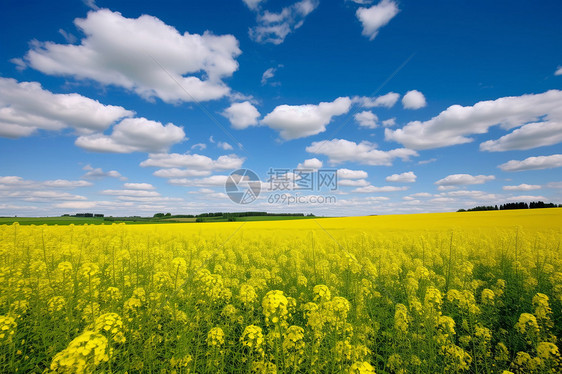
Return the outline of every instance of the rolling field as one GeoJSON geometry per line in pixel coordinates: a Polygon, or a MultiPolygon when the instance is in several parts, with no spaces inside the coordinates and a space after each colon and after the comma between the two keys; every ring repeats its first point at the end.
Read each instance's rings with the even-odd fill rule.
{"type": "Polygon", "coordinates": [[[562,371],[560,352],[562,333],[562,257],[561,250],[562,208],[545,209],[224,223],[203,224],[88,225],[48,226],[0,225],[0,372],[11,373],[309,373],[558,373],[562,371]]]}

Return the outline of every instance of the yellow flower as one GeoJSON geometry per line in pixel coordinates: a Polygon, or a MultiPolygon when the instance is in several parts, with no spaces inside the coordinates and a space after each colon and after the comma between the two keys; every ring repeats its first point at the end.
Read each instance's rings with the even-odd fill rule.
{"type": "Polygon", "coordinates": [[[432,286],[431,286],[427,288],[424,299],[424,304],[427,306],[431,306],[435,308],[436,309],[440,309],[440,308],[442,304],[442,296],[440,290],[432,286]]]}
{"type": "Polygon", "coordinates": [[[265,316],[267,323],[271,323],[276,324],[284,321],[287,316],[288,312],[287,308],[288,304],[288,299],[284,295],[283,291],[277,290],[273,290],[268,292],[265,296],[262,301],[263,312],[265,316]]]}
{"type": "Polygon", "coordinates": [[[376,373],[374,367],[369,363],[365,361],[359,361],[354,363],[353,363],[348,370],[348,374],[374,374],[376,373]]]}
{"type": "Polygon", "coordinates": [[[240,340],[242,343],[242,345],[254,350],[260,351],[264,341],[262,330],[260,327],[254,325],[250,325],[245,328],[240,340]]]}
{"type": "Polygon", "coordinates": [[[539,328],[536,317],[532,314],[528,313],[522,313],[515,327],[522,335],[529,334],[534,334],[538,333],[539,328]]]}
{"type": "Polygon", "coordinates": [[[403,304],[397,304],[394,319],[394,327],[401,333],[405,333],[407,332],[410,320],[410,316],[408,315],[408,311],[405,305],[403,304]]]}
{"type": "Polygon", "coordinates": [[[14,336],[17,325],[14,318],[10,316],[0,316],[0,346],[11,342],[13,336],[14,336]]]}
{"type": "Polygon", "coordinates": [[[224,343],[224,339],[225,335],[223,330],[219,327],[214,327],[208,332],[207,337],[207,344],[211,347],[219,347],[223,345],[224,343]]]}
{"type": "Polygon", "coordinates": [[[331,293],[329,289],[326,285],[315,285],[313,289],[314,297],[314,301],[317,302],[329,301],[331,298],[331,293]]]}
{"type": "Polygon", "coordinates": [[[493,305],[495,296],[494,291],[493,291],[490,289],[487,288],[483,290],[481,294],[481,300],[482,304],[487,305],[493,305]]]}
{"type": "Polygon", "coordinates": [[[55,355],[51,364],[50,369],[56,372],[69,373],[87,373],[94,372],[99,365],[110,360],[111,351],[108,348],[108,341],[104,336],[97,332],[90,331],[86,331],[71,341],[67,348],[55,355]]]}

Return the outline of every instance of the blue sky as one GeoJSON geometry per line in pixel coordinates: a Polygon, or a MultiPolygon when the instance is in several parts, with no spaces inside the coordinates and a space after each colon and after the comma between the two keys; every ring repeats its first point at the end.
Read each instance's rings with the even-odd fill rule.
{"type": "Polygon", "coordinates": [[[240,211],[301,212],[322,215],[354,215],[453,211],[478,205],[541,200],[562,204],[562,26],[559,21],[562,5],[559,1],[496,1],[492,2],[367,0],[113,1],[64,1],[56,2],[6,0],[0,12],[0,215],[57,215],[65,213],[94,212],[109,215],[151,215],[158,212],[184,214],[214,211],[240,211]],[[259,198],[249,205],[236,204],[226,195],[224,186],[229,174],[240,167],[254,170],[263,182],[259,198]],[[338,175],[338,189],[297,190],[300,169],[332,171],[338,175]],[[270,191],[268,170],[288,170],[289,189],[270,191]]]}

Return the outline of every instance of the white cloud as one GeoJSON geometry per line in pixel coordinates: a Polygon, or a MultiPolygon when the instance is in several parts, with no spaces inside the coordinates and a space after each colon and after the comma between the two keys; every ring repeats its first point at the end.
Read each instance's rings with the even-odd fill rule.
{"type": "Polygon", "coordinates": [[[125,183],[124,186],[125,189],[130,190],[154,190],[155,188],[152,184],[146,183],[125,183]]]}
{"type": "Polygon", "coordinates": [[[260,114],[256,107],[248,101],[232,104],[221,114],[230,120],[233,128],[238,129],[244,129],[250,126],[254,126],[258,124],[258,119],[260,116],[260,114]]]}
{"type": "Polygon", "coordinates": [[[76,181],[68,180],[58,179],[56,180],[51,180],[41,183],[43,186],[51,188],[66,188],[87,187],[92,185],[92,183],[91,182],[80,180],[76,181]]]}
{"type": "Polygon", "coordinates": [[[282,138],[288,140],[300,138],[317,134],[325,131],[326,127],[331,121],[334,116],[338,116],[348,112],[351,105],[351,100],[347,97],[341,97],[331,102],[322,102],[317,105],[312,104],[291,106],[292,105],[282,105],[278,106],[261,120],[261,124],[268,126],[273,129],[279,131],[282,138]]]}
{"type": "Polygon", "coordinates": [[[365,108],[382,107],[390,108],[394,106],[399,99],[401,94],[390,92],[386,94],[378,97],[361,97],[357,96],[353,97],[352,101],[365,108]]]}
{"type": "Polygon", "coordinates": [[[410,183],[411,183],[415,182],[417,177],[414,173],[415,172],[409,171],[411,172],[406,172],[399,174],[394,174],[385,178],[386,181],[389,182],[410,183]]]}
{"type": "Polygon", "coordinates": [[[178,178],[193,177],[197,177],[206,176],[211,174],[211,170],[199,170],[187,169],[171,168],[166,169],[160,169],[154,172],[153,175],[158,177],[165,178],[178,178]]]}
{"type": "Polygon", "coordinates": [[[562,91],[556,90],[551,90],[541,94],[533,94],[514,97],[505,97],[490,101],[481,101],[472,106],[465,107],[458,105],[453,105],[435,117],[425,122],[415,121],[409,123],[401,129],[393,130],[385,128],[385,138],[402,144],[409,148],[419,150],[436,148],[472,142],[473,140],[469,135],[486,133],[491,126],[499,125],[504,129],[512,129],[542,119],[546,122],[551,121],[562,122],[562,91]]]}
{"type": "Polygon", "coordinates": [[[128,178],[123,177],[119,172],[115,170],[112,170],[105,172],[101,169],[103,168],[94,168],[89,165],[87,165],[82,169],[88,171],[80,178],[87,179],[99,179],[109,177],[114,178],[118,178],[122,180],[126,180],[128,178]]]}
{"type": "Polygon", "coordinates": [[[426,100],[423,94],[419,91],[415,90],[411,90],[406,93],[402,99],[402,104],[405,109],[411,109],[415,110],[427,106],[426,100]]]}
{"type": "Polygon", "coordinates": [[[493,152],[513,150],[525,150],[545,146],[553,145],[562,142],[562,120],[557,122],[553,121],[531,123],[527,124],[496,140],[490,140],[480,144],[480,150],[493,152]]]}
{"type": "Polygon", "coordinates": [[[170,123],[164,126],[160,122],[152,121],[142,118],[128,118],[113,127],[112,135],[96,134],[82,136],[76,139],[75,144],[80,147],[90,151],[98,152],[119,153],[144,152],[162,152],[167,150],[173,145],[185,139],[185,134],[183,129],[170,123]]]}
{"type": "Polygon", "coordinates": [[[360,187],[369,186],[369,182],[367,180],[363,179],[341,179],[337,181],[338,186],[347,186],[360,187]]]}
{"type": "Polygon", "coordinates": [[[83,3],[90,8],[96,10],[100,9],[99,8],[96,4],[96,0],[82,0],[83,3]]]}
{"type": "Polygon", "coordinates": [[[557,76],[562,75],[562,66],[559,66],[555,72],[555,74],[553,75],[557,76]]]}
{"type": "Polygon", "coordinates": [[[382,121],[383,128],[384,127],[391,127],[396,125],[396,118],[392,118],[382,121]]]}
{"type": "Polygon", "coordinates": [[[106,85],[114,85],[130,90],[147,99],[158,97],[166,102],[193,101],[204,101],[218,99],[228,94],[230,90],[221,79],[231,76],[239,67],[235,59],[241,52],[236,38],[231,35],[216,36],[209,32],[201,34],[180,33],[175,28],[150,15],[143,15],[136,19],[123,17],[119,12],[113,12],[107,9],[89,12],[86,19],[76,19],[75,24],[86,36],[79,45],[70,44],[64,45],[51,42],[36,42],[25,56],[25,60],[28,65],[46,74],[75,77],[79,79],[91,79],[106,85]]]}
{"type": "Polygon", "coordinates": [[[490,201],[495,200],[500,198],[500,196],[482,191],[457,190],[459,191],[452,191],[440,195],[452,196],[450,197],[468,198],[478,200],[486,200],[490,201]]]}
{"type": "Polygon", "coordinates": [[[450,186],[467,185],[482,184],[488,181],[494,180],[495,176],[491,175],[485,176],[487,175],[479,175],[473,176],[469,174],[454,174],[446,177],[435,182],[436,185],[443,186],[450,186]]]}
{"type": "Polygon", "coordinates": [[[454,185],[439,185],[438,188],[439,191],[447,191],[457,189],[458,187],[454,185]]]}
{"type": "Polygon", "coordinates": [[[371,193],[390,192],[403,191],[408,189],[408,187],[387,186],[379,187],[378,187],[370,185],[369,186],[357,188],[358,189],[353,190],[353,192],[362,193],[371,193]]]}
{"type": "Polygon", "coordinates": [[[399,11],[397,4],[391,0],[381,0],[378,4],[368,8],[357,8],[356,15],[358,19],[362,24],[363,28],[362,34],[372,40],[377,36],[379,29],[389,23],[389,21],[397,15],[399,11]]]}
{"type": "Polygon", "coordinates": [[[199,143],[192,145],[191,148],[192,149],[205,150],[207,147],[208,146],[204,143],[199,143]]]}
{"type": "MultiPolygon", "coordinates": [[[[262,75],[261,82],[262,85],[266,85],[270,79],[274,77],[277,70],[278,69],[274,67],[270,67],[272,68],[268,68],[262,75]]],[[[275,86],[276,85],[280,85],[280,82],[271,82],[270,84],[275,86]]],[[[284,65],[278,65],[278,67],[282,67],[284,65]]]]}
{"type": "MultiPolygon", "coordinates": [[[[76,36],[75,36],[71,33],[69,33],[62,29],[59,29],[58,31],[63,37],[66,41],[66,42],[70,44],[74,44],[77,40],[76,36]]],[[[25,65],[25,62],[24,63],[25,65]]]]}
{"type": "Polygon", "coordinates": [[[225,142],[223,142],[219,141],[216,146],[224,150],[231,150],[234,148],[229,143],[225,142]]]}
{"type": "Polygon", "coordinates": [[[16,138],[30,135],[38,129],[57,131],[66,128],[73,128],[81,133],[88,133],[94,131],[102,131],[121,118],[130,116],[135,113],[118,106],[108,106],[78,94],[55,94],[42,88],[38,82],[23,82],[19,83],[13,79],[0,77],[0,136],[12,138],[16,138]]]}
{"type": "Polygon", "coordinates": [[[305,19],[319,4],[319,0],[302,0],[282,9],[280,13],[273,13],[268,11],[258,14],[257,19],[258,25],[250,29],[249,35],[254,40],[260,43],[271,43],[277,45],[283,43],[287,35],[299,28],[303,25],[305,19]]]}
{"type": "Polygon", "coordinates": [[[370,128],[372,129],[377,127],[377,124],[378,118],[376,115],[369,111],[364,111],[355,114],[354,119],[358,122],[360,126],[370,128]]]}
{"type": "Polygon", "coordinates": [[[197,170],[233,170],[241,167],[245,159],[241,158],[236,155],[223,155],[214,160],[206,156],[197,154],[181,154],[175,153],[169,154],[163,153],[161,154],[150,154],[148,159],[140,163],[140,166],[145,167],[176,168],[185,168],[197,170]]]}
{"type": "Polygon", "coordinates": [[[409,160],[410,157],[419,155],[415,151],[403,148],[395,149],[388,151],[384,151],[376,149],[376,145],[367,141],[363,141],[358,144],[352,141],[341,139],[332,139],[331,141],[323,140],[325,141],[314,142],[305,149],[310,153],[323,154],[329,157],[331,163],[336,164],[344,162],[356,162],[368,165],[385,165],[390,166],[395,158],[399,158],[405,161],[409,160]]]}
{"type": "Polygon", "coordinates": [[[299,163],[297,167],[297,169],[312,169],[316,170],[322,168],[323,164],[324,163],[320,160],[316,158],[312,158],[310,159],[306,159],[303,163],[299,163]]]}
{"type": "Polygon", "coordinates": [[[144,189],[124,189],[122,190],[105,190],[101,192],[101,194],[108,195],[117,196],[140,197],[159,197],[160,195],[159,193],[155,191],[151,191],[144,189]]]}
{"type": "Polygon", "coordinates": [[[344,168],[337,170],[337,177],[341,179],[364,179],[368,177],[368,173],[362,170],[352,170],[344,168]]]}
{"type": "Polygon", "coordinates": [[[12,190],[12,191],[3,193],[3,198],[18,199],[29,202],[49,202],[53,200],[59,200],[74,201],[87,200],[87,198],[83,196],[79,195],[71,194],[67,192],[52,191],[46,190],[37,191],[21,190],[12,190]]]}
{"type": "Polygon", "coordinates": [[[229,176],[223,175],[214,175],[209,177],[196,179],[189,179],[185,178],[179,179],[170,179],[169,182],[170,184],[188,187],[201,187],[220,186],[224,186],[229,176]]]}
{"type": "Polygon", "coordinates": [[[422,165],[432,163],[438,160],[435,158],[430,158],[432,159],[422,160],[417,163],[420,165],[422,165]]]}
{"type": "Polygon", "coordinates": [[[96,207],[97,203],[96,202],[86,201],[81,201],[79,202],[65,202],[57,204],[54,205],[55,208],[74,209],[91,209],[96,207]]]}
{"type": "Polygon", "coordinates": [[[541,189],[541,186],[539,185],[519,184],[521,185],[507,186],[503,186],[502,189],[508,191],[529,191],[534,190],[541,189]]]}
{"type": "Polygon", "coordinates": [[[243,1],[249,9],[254,10],[255,10],[259,7],[260,3],[264,1],[265,0],[243,0],[243,1]]]}
{"type": "Polygon", "coordinates": [[[515,171],[536,170],[553,168],[562,167],[562,154],[553,154],[555,155],[546,156],[530,157],[525,159],[521,161],[515,160],[511,160],[505,163],[498,166],[501,170],[506,171],[515,171]]]}

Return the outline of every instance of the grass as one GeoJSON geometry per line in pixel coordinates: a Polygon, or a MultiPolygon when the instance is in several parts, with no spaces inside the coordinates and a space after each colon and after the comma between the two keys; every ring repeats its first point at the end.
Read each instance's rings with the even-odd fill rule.
{"type": "Polygon", "coordinates": [[[50,225],[68,225],[73,224],[77,225],[88,224],[95,224],[97,225],[106,223],[111,225],[111,222],[104,222],[104,218],[89,218],[67,217],[0,217],[0,225],[5,224],[10,225],[15,222],[17,222],[21,225],[41,225],[45,224],[50,225]]]}
{"type": "MultiPolygon", "coordinates": [[[[136,218],[118,217],[115,221],[105,220],[101,218],[63,217],[0,217],[0,225],[10,225],[17,221],[21,225],[68,225],[72,224],[77,225],[89,224],[100,225],[110,225],[114,223],[139,224],[172,223],[195,223],[197,218],[136,218]]],[[[294,216],[248,216],[246,217],[236,217],[236,221],[266,221],[289,220],[296,220],[312,218],[318,217],[294,216]]],[[[228,219],[224,217],[204,217],[202,222],[228,222],[228,219]]]]}

